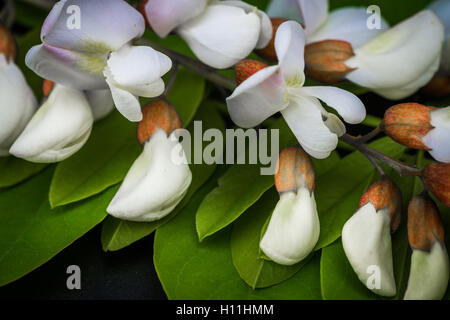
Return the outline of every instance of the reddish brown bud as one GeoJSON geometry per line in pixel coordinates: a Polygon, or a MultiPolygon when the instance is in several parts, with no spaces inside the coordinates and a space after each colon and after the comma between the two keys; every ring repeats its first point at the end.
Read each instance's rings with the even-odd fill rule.
{"type": "Polygon", "coordinates": [[[450,76],[441,75],[439,76],[435,76],[423,89],[422,87],[422,92],[426,95],[435,98],[440,98],[445,96],[450,95],[450,76]]]}
{"type": "Polygon", "coordinates": [[[278,161],[278,170],[275,175],[275,185],[279,193],[290,191],[296,192],[300,187],[307,187],[311,193],[315,190],[315,176],[313,164],[310,158],[300,146],[288,147],[283,149],[280,153],[278,161]]]}
{"type": "Polygon", "coordinates": [[[175,109],[170,103],[163,99],[160,99],[149,102],[142,110],[143,118],[139,124],[138,129],[138,138],[141,144],[150,139],[155,132],[158,128],[163,130],[169,135],[173,131],[182,127],[182,123],[180,118],[175,109]]]}
{"type": "Polygon", "coordinates": [[[44,97],[48,97],[53,89],[55,84],[54,82],[46,79],[44,79],[42,87],[42,89],[44,97]]]}
{"type": "Polygon", "coordinates": [[[431,192],[437,197],[437,199],[450,208],[450,164],[442,163],[432,163],[427,165],[423,173],[424,180],[426,185],[431,192]]]}
{"type": "Polygon", "coordinates": [[[287,19],[281,18],[270,18],[270,19],[272,23],[273,31],[272,38],[268,44],[267,46],[262,49],[255,50],[255,53],[261,57],[267,60],[272,62],[276,62],[278,61],[275,49],[275,45],[274,47],[276,33],[278,29],[281,24],[287,21],[287,19]]]}
{"type": "Polygon", "coordinates": [[[0,25],[0,53],[4,55],[8,63],[16,58],[17,53],[17,49],[15,41],[10,31],[6,28],[0,25]]]}
{"type": "Polygon", "coordinates": [[[149,23],[145,8],[148,2],[148,0],[140,0],[139,3],[135,4],[136,9],[143,15],[145,22],[147,27],[151,29],[151,27],[149,23]]]}
{"type": "Polygon", "coordinates": [[[384,117],[384,127],[386,134],[399,143],[411,148],[430,150],[423,142],[422,139],[433,127],[431,124],[430,111],[431,111],[437,108],[414,103],[404,103],[393,106],[386,111],[384,117]]]}
{"type": "Polygon", "coordinates": [[[402,195],[400,190],[395,183],[385,176],[382,176],[379,180],[372,184],[366,192],[362,196],[359,205],[360,208],[370,201],[373,205],[377,211],[384,209],[387,209],[387,213],[389,214],[391,221],[391,231],[394,232],[396,231],[401,221],[401,215],[402,195]]]}
{"type": "Polygon", "coordinates": [[[238,85],[239,85],[244,81],[255,73],[267,67],[268,67],[268,65],[262,62],[255,60],[247,59],[249,60],[243,60],[236,64],[235,67],[235,76],[237,84],[238,85]]]}
{"type": "Polygon", "coordinates": [[[442,221],[440,217],[438,208],[432,199],[427,194],[424,194],[413,197],[411,200],[408,207],[408,237],[411,248],[429,251],[436,240],[444,244],[444,230],[442,221]]]}
{"type": "Polygon", "coordinates": [[[322,40],[324,41],[314,42],[305,46],[305,72],[307,76],[316,80],[326,83],[336,83],[342,80],[346,74],[356,69],[353,68],[349,68],[344,62],[354,55],[353,49],[350,43],[340,40],[322,40]]]}

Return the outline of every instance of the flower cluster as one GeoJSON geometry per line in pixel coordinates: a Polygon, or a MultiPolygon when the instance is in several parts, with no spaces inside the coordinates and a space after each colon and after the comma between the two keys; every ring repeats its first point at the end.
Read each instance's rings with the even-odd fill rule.
{"type": "MultiPolygon", "coordinates": [[[[62,0],[56,3],[42,26],[41,43],[26,54],[26,65],[44,80],[42,101],[39,108],[35,97],[14,61],[16,49],[12,36],[6,28],[0,27],[0,120],[0,156],[12,155],[32,162],[51,163],[65,160],[80,150],[89,138],[95,122],[107,116],[115,107],[126,119],[138,123],[137,137],[144,150],[134,162],[107,209],[108,213],[117,218],[138,222],[155,221],[168,216],[186,196],[193,178],[187,161],[174,162],[172,156],[175,149],[186,160],[178,132],[183,126],[174,106],[168,100],[163,76],[172,69],[172,57],[151,47],[135,45],[135,41],[143,36],[147,26],[163,39],[173,33],[184,40],[198,59],[195,66],[201,65],[209,73],[233,67],[237,85],[225,101],[231,119],[238,127],[249,128],[259,125],[279,112],[300,144],[283,149],[279,154],[275,183],[279,198],[258,246],[267,258],[281,265],[293,265],[305,259],[315,248],[320,236],[320,223],[315,199],[316,179],[311,157],[325,159],[337,148],[339,139],[347,136],[346,124],[360,124],[366,117],[366,109],[362,101],[353,93],[331,85],[341,81],[349,81],[391,100],[405,99],[424,87],[424,92],[438,96],[450,93],[450,1],[439,0],[424,10],[392,27],[380,16],[373,19],[374,28],[368,28],[366,8],[344,8],[329,12],[328,0],[273,0],[266,13],[242,1],[228,0],[141,0],[137,9],[123,0],[62,0]],[[79,27],[67,27],[67,13],[72,5],[79,7],[82,15],[79,27]],[[329,85],[309,86],[307,77],[329,85]],[[155,98],[141,108],[140,97],[155,98]],[[263,59],[248,59],[253,51],[263,59]]],[[[405,299],[441,299],[445,292],[449,278],[449,261],[444,240],[444,228],[436,205],[429,192],[445,205],[450,206],[450,106],[441,108],[414,103],[401,103],[388,108],[378,129],[407,148],[426,150],[438,162],[428,164],[424,170],[415,168],[414,174],[422,178],[426,190],[410,200],[407,219],[408,239],[413,252],[405,299]]],[[[393,296],[397,294],[391,237],[401,223],[402,192],[382,171],[381,177],[368,188],[362,196],[358,208],[342,228],[342,244],[349,262],[361,282],[378,295],[393,296]],[[380,286],[369,286],[367,269],[377,265],[381,274],[380,286]]],[[[376,154],[364,153],[378,169],[376,154]]]]}

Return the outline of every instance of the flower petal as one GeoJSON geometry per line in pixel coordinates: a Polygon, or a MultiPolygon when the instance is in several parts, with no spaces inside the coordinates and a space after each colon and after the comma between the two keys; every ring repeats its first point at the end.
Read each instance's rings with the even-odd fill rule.
{"type": "Polygon", "coordinates": [[[286,18],[287,20],[301,21],[301,18],[299,2],[298,0],[271,0],[268,6],[267,13],[270,17],[286,18]]]}
{"type": "Polygon", "coordinates": [[[298,0],[304,21],[305,25],[305,30],[308,35],[313,32],[319,27],[326,21],[328,14],[328,0],[316,0],[312,1],[308,0],[298,0]]]}
{"type": "Polygon", "coordinates": [[[187,163],[175,163],[173,157],[173,153],[182,150],[181,144],[171,137],[167,137],[166,133],[159,128],[154,134],[149,141],[145,143],[144,150],[134,163],[128,173],[120,188],[111,202],[107,210],[109,214],[122,219],[134,221],[152,221],[160,219],[169,214],[183,198],[187,191],[192,179],[192,175],[187,163]]]}
{"type": "Polygon", "coordinates": [[[424,82],[428,82],[436,70],[433,69],[440,56],[443,37],[443,26],[437,16],[428,10],[421,12],[379,35],[361,47],[355,50],[355,56],[345,61],[348,67],[357,69],[346,75],[347,79],[360,85],[374,90],[387,89],[394,93],[396,88],[401,88],[414,83],[413,90],[417,90],[424,82]]]}
{"type": "Polygon", "coordinates": [[[275,48],[279,63],[286,81],[289,86],[298,87],[302,86],[305,80],[304,69],[304,55],[305,35],[301,26],[297,23],[293,21],[287,21],[280,25],[277,31],[275,39],[275,48]]]}
{"type": "Polygon", "coordinates": [[[114,103],[110,89],[105,90],[96,90],[86,91],[85,94],[91,108],[93,115],[95,121],[101,120],[111,113],[114,108],[114,103]]]}
{"type": "Polygon", "coordinates": [[[309,192],[308,188],[302,187],[296,192],[287,192],[281,194],[280,199],[275,208],[269,223],[260,243],[260,247],[263,252],[276,263],[284,265],[291,265],[299,262],[308,256],[314,248],[318,240],[320,232],[320,224],[317,212],[314,194],[309,192]]]}
{"type": "Polygon", "coordinates": [[[127,88],[131,88],[138,86],[147,85],[157,80],[170,70],[172,66],[171,60],[165,55],[149,47],[143,46],[124,46],[119,50],[112,53],[111,54],[107,62],[110,74],[114,80],[120,87],[127,88]]]}
{"type": "Polygon", "coordinates": [[[49,163],[61,161],[69,157],[80,149],[88,139],[92,128],[93,120],[93,116],[91,110],[83,92],[58,85],[56,85],[46,102],[40,107],[25,129],[10,149],[10,153],[16,156],[32,162],[45,163],[49,163]]]}
{"type": "Polygon", "coordinates": [[[57,6],[50,14],[44,25],[41,36],[43,42],[56,47],[83,52],[108,53],[106,52],[117,50],[130,41],[141,36],[144,32],[145,28],[145,22],[141,14],[124,0],[67,0],[62,3],[54,5],[57,6]],[[79,29],[78,27],[75,22],[79,22],[79,29]]]}
{"type": "Polygon", "coordinates": [[[224,5],[214,3],[208,6],[206,10],[201,15],[196,17],[181,25],[177,30],[178,34],[186,41],[192,50],[200,60],[208,65],[220,69],[227,68],[248,56],[257,44],[259,38],[261,25],[258,15],[254,12],[246,13],[244,9],[233,6],[224,5]]]}
{"type": "Polygon", "coordinates": [[[348,123],[355,124],[362,122],[366,116],[366,110],[364,105],[360,99],[355,95],[345,90],[339,88],[327,86],[314,86],[310,87],[301,87],[301,94],[315,97],[321,100],[331,107],[338,111],[339,115],[348,123]]]}
{"type": "Polygon", "coordinates": [[[170,32],[183,23],[201,14],[205,9],[207,4],[207,0],[180,0],[176,1],[158,0],[148,0],[145,6],[145,12],[150,25],[155,32],[162,38],[166,37],[170,32]]]}
{"type": "Polygon", "coordinates": [[[285,83],[278,66],[272,66],[263,69],[254,74],[239,85],[235,90],[231,96],[227,98],[227,104],[231,119],[239,126],[245,128],[253,127],[259,124],[267,118],[279,111],[283,109],[288,105],[287,96],[287,91],[285,83]]]}
{"type": "Polygon", "coordinates": [[[392,249],[391,239],[390,220],[388,213],[382,210],[377,212],[373,204],[369,202],[357,210],[357,212],[345,223],[342,232],[342,241],[345,253],[353,269],[362,283],[375,293],[384,296],[394,296],[396,293],[396,286],[393,272],[392,249]],[[378,268],[380,277],[379,286],[369,287],[368,284],[370,277],[374,274],[371,270],[372,266],[378,268]]]}
{"type": "Polygon", "coordinates": [[[422,138],[422,139],[426,146],[431,149],[429,153],[438,161],[446,163],[450,163],[450,146],[449,142],[450,132],[450,107],[447,107],[434,110],[430,112],[431,120],[431,125],[435,127],[422,138]]]}
{"type": "Polygon", "coordinates": [[[39,45],[31,48],[28,52],[25,59],[26,65],[41,77],[63,85],[69,87],[81,90],[90,90],[103,89],[107,87],[102,72],[104,65],[100,65],[100,72],[93,73],[94,70],[86,70],[83,61],[89,61],[89,56],[75,53],[70,51],[59,48],[46,45],[39,45]]]}
{"type": "Polygon", "coordinates": [[[346,128],[344,124],[339,118],[339,117],[331,113],[328,113],[324,122],[327,127],[329,128],[331,132],[336,134],[339,137],[343,136],[346,132],[346,128]]]}
{"type": "Polygon", "coordinates": [[[141,108],[138,97],[130,92],[119,87],[110,79],[105,72],[106,79],[106,83],[107,82],[110,88],[113,100],[118,111],[129,120],[134,122],[138,122],[142,120],[142,113],[141,108]]]}
{"type": "Polygon", "coordinates": [[[21,71],[13,62],[7,63],[4,56],[0,54],[0,156],[5,156],[9,154],[9,150],[14,141],[20,134],[36,110],[37,104],[36,98],[27,83],[21,71]]]}
{"type": "Polygon", "coordinates": [[[442,299],[446,291],[449,278],[449,259],[447,251],[438,241],[436,241],[429,252],[420,250],[414,249],[411,258],[411,266],[407,289],[404,298],[406,300],[438,300],[442,299]]]}
{"type": "Polygon", "coordinates": [[[336,148],[338,141],[337,135],[331,132],[329,128],[325,124],[322,117],[322,112],[323,108],[320,103],[316,98],[312,97],[298,95],[294,96],[291,95],[291,102],[289,106],[281,112],[289,126],[306,152],[312,156],[319,159],[328,157],[332,151],[336,148]]]}
{"type": "Polygon", "coordinates": [[[357,48],[366,43],[370,40],[384,31],[389,27],[386,21],[381,16],[380,23],[380,29],[369,29],[367,25],[368,14],[366,8],[345,7],[331,12],[326,22],[313,32],[308,34],[307,39],[308,43],[325,40],[343,40],[349,42],[353,48],[357,48]]]}

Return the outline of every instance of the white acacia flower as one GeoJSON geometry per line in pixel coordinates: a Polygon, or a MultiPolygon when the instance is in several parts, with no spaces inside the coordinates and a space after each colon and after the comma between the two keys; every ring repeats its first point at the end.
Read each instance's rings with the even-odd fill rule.
{"type": "Polygon", "coordinates": [[[379,28],[369,28],[368,23],[369,15],[366,7],[347,7],[338,9],[329,13],[328,0],[272,0],[267,11],[269,16],[274,17],[281,17],[303,22],[305,26],[306,39],[306,43],[310,43],[325,40],[342,40],[351,43],[353,47],[357,47],[367,42],[388,28],[387,23],[381,16],[379,22],[379,28]]]}
{"type": "Polygon", "coordinates": [[[391,28],[354,50],[354,56],[344,62],[350,68],[356,68],[345,76],[348,80],[368,88],[386,98],[395,100],[404,98],[412,94],[429,82],[437,70],[438,70],[444,33],[442,24],[439,19],[433,12],[427,10],[421,12],[391,28]]]}
{"type": "Polygon", "coordinates": [[[446,163],[450,163],[450,145],[449,141],[450,133],[450,107],[440,108],[430,111],[430,123],[433,128],[421,139],[429,149],[429,153],[438,161],[446,163]]]}
{"type": "Polygon", "coordinates": [[[142,35],[145,29],[145,23],[141,14],[123,0],[60,0],[53,8],[43,25],[41,33],[42,44],[34,47],[26,54],[26,65],[42,77],[71,88],[85,90],[110,89],[117,109],[131,121],[140,121],[142,117],[138,96],[151,97],[159,96],[164,90],[164,84],[161,77],[171,69],[171,59],[149,47],[131,46],[130,42],[142,35]],[[71,17],[71,6],[77,6],[80,10],[80,15],[71,17]],[[79,19],[79,26],[68,26],[69,19],[79,19]]]}
{"type": "Polygon", "coordinates": [[[5,156],[9,155],[9,149],[13,143],[20,134],[36,110],[37,106],[36,98],[28,85],[22,73],[13,61],[8,62],[3,54],[0,54],[0,156],[5,156]]]}
{"type": "Polygon", "coordinates": [[[17,157],[25,159],[31,162],[44,163],[50,163],[62,161],[77,152],[85,143],[90,135],[93,123],[93,116],[88,102],[83,92],[78,90],[65,87],[57,84],[43,104],[34,115],[21,134],[10,148],[10,153],[17,157]]]}
{"type": "Polygon", "coordinates": [[[360,206],[356,212],[345,224],[342,230],[342,242],[345,253],[353,269],[360,280],[366,287],[378,295],[387,296],[394,296],[396,293],[396,285],[394,277],[392,252],[391,233],[397,229],[401,220],[401,206],[402,200],[401,193],[397,186],[391,181],[385,177],[383,177],[373,184],[361,197],[360,206]]]}
{"type": "Polygon", "coordinates": [[[364,105],[355,95],[339,88],[319,86],[313,87],[302,87],[305,81],[303,51],[304,53],[305,36],[303,30],[299,24],[293,21],[288,21],[279,26],[275,39],[275,48],[279,63],[256,72],[241,83],[227,100],[228,109],[232,120],[238,125],[245,128],[254,127],[277,112],[281,112],[283,116],[304,150],[314,157],[319,158],[326,158],[336,148],[339,136],[345,133],[345,127],[338,117],[330,114],[322,107],[319,99],[336,109],[346,122],[354,124],[364,120],[366,113],[364,105]]]}
{"type": "Polygon", "coordinates": [[[444,43],[442,51],[441,62],[440,66],[443,73],[450,75],[450,0],[437,0],[432,3],[428,8],[434,12],[440,19],[444,25],[445,31],[445,36],[444,43]]]}
{"type": "Polygon", "coordinates": [[[228,68],[246,57],[256,48],[262,48],[266,46],[272,37],[272,25],[266,14],[255,7],[241,1],[228,0],[224,1],[186,0],[148,0],[144,7],[145,14],[153,30],[161,37],[167,36],[173,30],[182,37],[201,61],[208,65],[219,69],[228,68]]]}
{"type": "Polygon", "coordinates": [[[144,150],[134,163],[128,172],[120,188],[107,208],[107,212],[113,216],[121,219],[140,222],[147,222],[160,219],[169,214],[185,196],[192,180],[192,175],[184,152],[180,155],[178,151],[183,150],[182,146],[177,137],[176,129],[181,127],[181,122],[173,107],[162,100],[157,100],[150,103],[143,109],[144,117],[139,126],[138,133],[139,140],[144,144],[144,150]],[[178,152],[177,159],[174,159],[174,152],[178,152]]]}
{"type": "Polygon", "coordinates": [[[94,121],[98,121],[104,118],[110,114],[114,109],[114,102],[110,90],[90,90],[84,92],[91,108],[94,117],[94,121]]]}

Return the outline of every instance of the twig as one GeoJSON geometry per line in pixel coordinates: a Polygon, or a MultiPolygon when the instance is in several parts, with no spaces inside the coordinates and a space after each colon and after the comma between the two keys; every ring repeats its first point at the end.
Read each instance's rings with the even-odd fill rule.
{"type": "Polygon", "coordinates": [[[358,142],[363,143],[365,143],[373,138],[383,131],[383,125],[381,122],[381,124],[367,134],[356,138],[358,142]]]}
{"type": "Polygon", "coordinates": [[[177,73],[178,73],[178,66],[179,68],[178,62],[175,61],[173,64],[172,69],[170,76],[170,77],[167,83],[164,91],[163,96],[167,96],[167,95],[169,92],[175,81],[177,73]]]}

